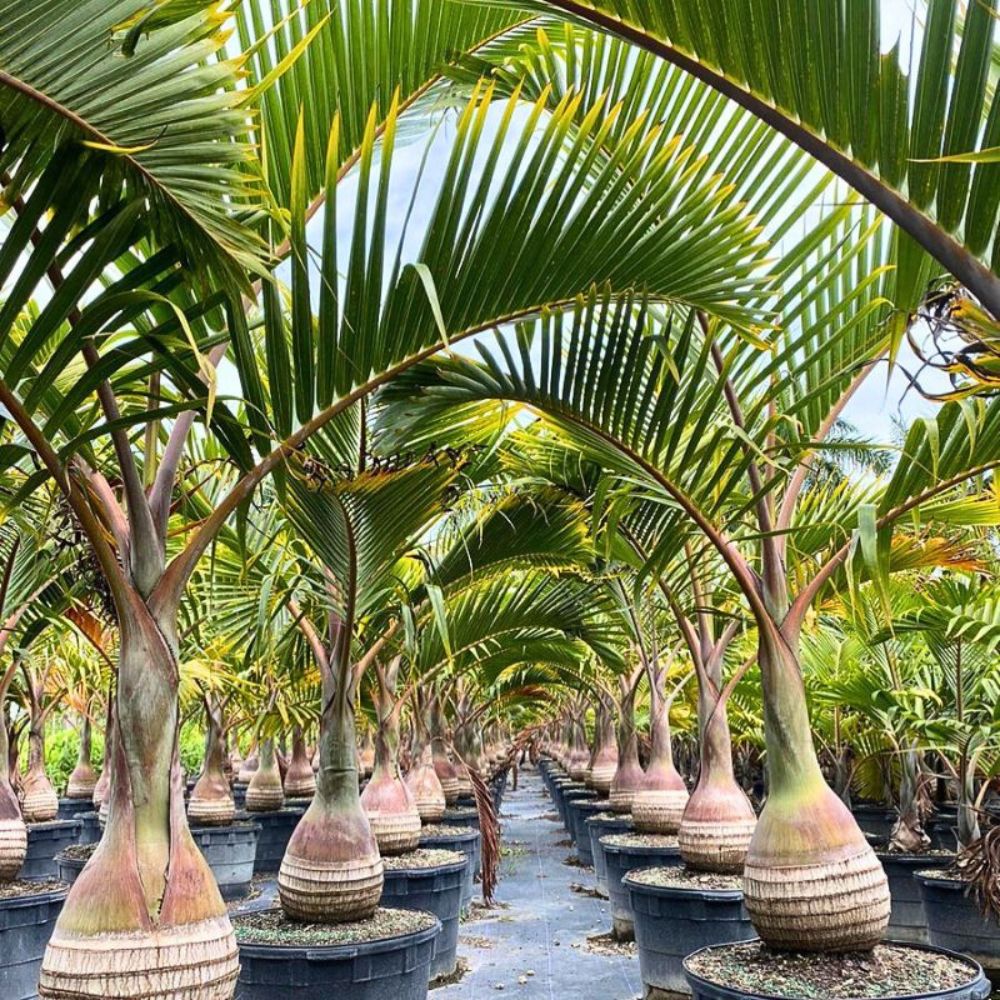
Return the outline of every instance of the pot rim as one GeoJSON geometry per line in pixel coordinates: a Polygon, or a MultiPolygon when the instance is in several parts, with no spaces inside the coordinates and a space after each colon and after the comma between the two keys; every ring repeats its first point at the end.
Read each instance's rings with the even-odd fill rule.
{"type": "MultiPolygon", "coordinates": [[[[297,960],[347,961],[358,957],[375,955],[405,946],[422,944],[435,938],[442,930],[441,920],[432,914],[426,914],[433,917],[433,921],[429,926],[413,931],[374,940],[328,945],[286,945],[282,944],[238,943],[240,955],[252,958],[271,958],[280,957],[290,961],[297,960]]],[[[280,907],[276,907],[262,912],[280,912],[280,907]]]]}
{"type": "Polygon", "coordinates": [[[661,854],[673,856],[681,854],[679,844],[658,846],[628,845],[620,845],[605,843],[610,837],[600,837],[601,848],[607,853],[619,854],[624,853],[646,854],[650,855],[661,854]]]}
{"type": "Polygon", "coordinates": [[[480,832],[476,830],[472,830],[467,832],[458,833],[454,835],[444,834],[432,834],[425,837],[421,834],[421,843],[442,840],[452,842],[472,841],[476,838],[481,836],[480,832]]]}
{"type": "Polygon", "coordinates": [[[911,862],[932,867],[939,861],[943,867],[949,864],[958,856],[954,853],[947,855],[937,855],[891,852],[875,850],[876,856],[881,863],[898,861],[907,864],[911,862]]]}
{"type": "Polygon", "coordinates": [[[744,896],[743,889],[721,889],[652,885],[648,883],[634,880],[633,876],[649,869],[633,869],[624,875],[621,880],[623,884],[627,883],[630,890],[642,892],[648,895],[672,898],[682,897],[705,898],[722,901],[741,901],[744,896]]]}
{"type": "Polygon", "coordinates": [[[468,858],[464,856],[459,860],[428,867],[386,869],[384,873],[385,877],[400,875],[412,877],[434,877],[439,874],[448,873],[455,871],[464,870],[468,862],[468,858]]]}
{"type": "Polygon", "coordinates": [[[64,888],[41,893],[27,893],[23,895],[8,896],[0,899],[0,909],[9,909],[26,908],[36,904],[47,904],[65,899],[70,889],[70,885],[65,883],[64,888]]]}
{"type": "MultiPolygon", "coordinates": [[[[973,973],[968,982],[959,986],[928,992],[899,994],[882,1000],[932,1000],[937,997],[946,998],[959,989],[967,989],[981,981],[988,991],[982,994],[983,1000],[991,995],[992,988],[980,964],[967,956],[950,950],[922,944],[885,941],[883,943],[905,948],[945,955],[953,960],[970,966],[973,973]]],[[[750,941],[717,945],[710,945],[699,949],[684,958],[683,965],[685,975],[691,983],[728,990],[737,995],[758,1000],[795,1000],[795,998],[783,997],[778,994],[752,993],[706,979],[689,970],[688,964],[690,959],[700,954],[717,949],[732,948],[759,943],[759,938],[750,941]]],[[[864,1000],[864,998],[843,998],[843,1000],[864,1000]]]]}

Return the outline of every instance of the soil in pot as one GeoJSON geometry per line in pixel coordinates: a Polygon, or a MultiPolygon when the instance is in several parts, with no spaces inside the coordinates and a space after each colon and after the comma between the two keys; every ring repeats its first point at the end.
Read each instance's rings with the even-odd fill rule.
{"type": "Polygon", "coordinates": [[[689,956],[685,963],[695,998],[777,997],[786,1000],[889,1000],[893,998],[949,998],[953,1000],[982,1000],[989,995],[989,986],[980,967],[958,955],[910,945],[882,944],[870,952],[838,954],[775,952],[755,941],[749,943],[708,948],[689,956]]]}
{"type": "Polygon", "coordinates": [[[982,965],[995,981],[1000,979],[1000,923],[994,918],[984,917],[969,885],[950,872],[924,869],[913,874],[922,898],[930,944],[937,948],[943,948],[962,953],[982,965]]]}
{"type": "Polygon", "coordinates": [[[628,890],[622,880],[630,871],[643,868],[680,866],[681,858],[677,837],[652,834],[620,833],[607,835],[601,838],[600,844],[603,851],[607,868],[607,886],[612,908],[612,932],[617,940],[633,940],[634,930],[628,890]]]}
{"type": "Polygon", "coordinates": [[[641,977],[648,997],[669,994],[685,994],[688,990],[684,961],[689,954],[707,946],[751,940],[756,936],[743,903],[742,876],[703,872],[683,867],[658,867],[634,870],[624,877],[623,886],[628,895],[639,957],[641,977]]]}
{"type": "Polygon", "coordinates": [[[950,864],[955,856],[944,852],[938,853],[908,854],[889,852],[877,852],[888,879],[892,906],[887,937],[894,941],[919,944],[930,944],[922,897],[919,885],[913,876],[917,870],[942,868],[950,864]]]}
{"type": "Polygon", "coordinates": [[[457,967],[459,927],[467,861],[465,855],[459,852],[430,848],[425,848],[384,859],[384,884],[381,902],[383,906],[432,913],[440,920],[442,928],[436,940],[431,970],[431,979],[452,975],[457,967]]]}
{"type": "Polygon", "coordinates": [[[435,940],[441,928],[438,919],[430,914],[406,910],[379,908],[368,920],[339,924],[307,924],[288,921],[278,909],[238,916],[233,921],[240,948],[241,969],[236,1000],[328,1000],[333,995],[343,995],[353,1000],[424,1000],[427,993],[435,940]]]}
{"type": "Polygon", "coordinates": [[[0,995],[5,1000],[26,1000],[37,997],[39,973],[45,949],[69,889],[65,883],[51,881],[21,882],[0,885],[0,995]]]}

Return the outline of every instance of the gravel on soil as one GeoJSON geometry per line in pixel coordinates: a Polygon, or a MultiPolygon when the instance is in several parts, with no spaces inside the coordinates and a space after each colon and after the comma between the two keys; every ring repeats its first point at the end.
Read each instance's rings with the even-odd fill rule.
{"type": "Polygon", "coordinates": [[[473,827],[464,827],[441,824],[425,824],[421,830],[420,839],[438,837],[450,837],[467,835],[473,833],[478,833],[477,829],[473,827]]]}
{"type": "Polygon", "coordinates": [[[642,848],[678,848],[678,841],[676,836],[632,833],[623,833],[611,834],[601,838],[602,842],[607,846],[623,848],[637,847],[642,848]]]}
{"type": "Polygon", "coordinates": [[[699,871],[682,867],[658,867],[631,871],[627,877],[629,881],[652,886],[668,888],[710,890],[742,890],[743,884],[742,875],[731,875],[699,871]]]}
{"type": "Polygon", "coordinates": [[[618,822],[623,821],[632,822],[627,814],[604,811],[588,817],[588,821],[593,820],[601,822],[615,821],[618,822]]]}
{"type": "Polygon", "coordinates": [[[245,944],[279,945],[288,947],[307,946],[332,946],[382,940],[417,932],[431,926],[435,919],[431,914],[415,911],[379,908],[372,917],[365,920],[339,924],[310,924],[288,920],[280,909],[242,915],[232,918],[238,943],[245,944]]]}
{"type": "Polygon", "coordinates": [[[76,843],[65,848],[56,856],[56,860],[62,858],[68,860],[86,861],[90,859],[98,847],[97,843],[82,845],[76,843]]]}
{"type": "Polygon", "coordinates": [[[421,848],[403,854],[383,857],[384,868],[388,871],[404,871],[428,869],[465,862],[466,855],[458,852],[440,849],[421,848]]]}
{"type": "Polygon", "coordinates": [[[475,808],[469,807],[460,807],[456,808],[450,808],[445,811],[444,816],[455,819],[473,819],[478,818],[478,812],[475,808]]]}
{"type": "Polygon", "coordinates": [[[0,883],[0,900],[13,899],[69,890],[69,884],[55,880],[47,880],[45,881],[17,881],[6,883],[0,883]]]}
{"type": "Polygon", "coordinates": [[[792,1000],[880,1000],[895,997],[904,997],[957,987],[970,982],[975,974],[971,965],[938,953],[900,945],[879,945],[872,952],[843,954],[787,953],[771,951],[758,942],[717,948],[697,954],[685,962],[690,971],[711,982],[752,993],[792,1000]]]}

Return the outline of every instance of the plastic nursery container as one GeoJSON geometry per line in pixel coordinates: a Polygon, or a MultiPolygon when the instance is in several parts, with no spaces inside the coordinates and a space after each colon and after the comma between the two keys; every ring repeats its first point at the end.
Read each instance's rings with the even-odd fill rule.
{"type": "Polygon", "coordinates": [[[37,997],[40,968],[46,947],[66,897],[68,889],[0,900],[0,996],[5,1000],[32,1000],[37,997]]]}
{"type": "Polygon", "coordinates": [[[721,889],[655,885],[636,879],[637,871],[632,871],[622,881],[628,894],[639,958],[641,978],[647,993],[652,989],[676,993],[688,993],[688,985],[683,963],[687,955],[708,946],[754,939],[756,934],[743,904],[743,892],[739,889],[721,889]]]}
{"type": "Polygon", "coordinates": [[[411,933],[380,940],[330,946],[292,947],[280,945],[240,944],[240,972],[236,996],[237,1000],[330,1000],[335,997],[351,1000],[426,1000],[436,939],[442,927],[436,918],[430,926],[411,933]]]}
{"type": "MultiPolygon", "coordinates": [[[[986,1000],[990,995],[992,988],[981,967],[963,955],[945,951],[948,956],[954,959],[967,962],[970,970],[970,979],[968,983],[950,989],[909,994],[898,998],[883,998],[883,1000],[986,1000]]],[[[710,982],[689,971],[688,963],[693,955],[685,961],[686,978],[694,1000],[773,1000],[773,996],[747,991],[710,982]]],[[[932,949],[919,945],[908,945],[915,949],[942,951],[942,949],[932,949]]]]}

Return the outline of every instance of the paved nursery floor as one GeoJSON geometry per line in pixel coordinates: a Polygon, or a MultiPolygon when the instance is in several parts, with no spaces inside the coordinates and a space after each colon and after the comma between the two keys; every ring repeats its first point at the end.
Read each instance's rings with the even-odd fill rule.
{"type": "Polygon", "coordinates": [[[589,937],[607,934],[611,925],[609,902],[573,891],[571,885],[594,887],[593,871],[563,864],[574,851],[562,826],[554,816],[554,808],[535,770],[522,771],[517,792],[507,789],[501,814],[505,854],[497,898],[500,907],[462,924],[458,954],[469,963],[469,972],[459,983],[433,990],[430,1000],[488,1000],[503,992],[524,1000],[553,1000],[571,997],[575,1000],[632,1000],[642,994],[637,957],[618,946],[588,944],[589,937]]]}

